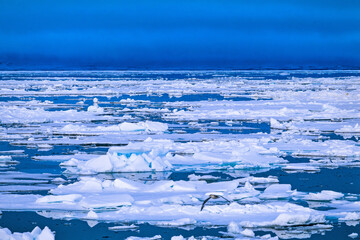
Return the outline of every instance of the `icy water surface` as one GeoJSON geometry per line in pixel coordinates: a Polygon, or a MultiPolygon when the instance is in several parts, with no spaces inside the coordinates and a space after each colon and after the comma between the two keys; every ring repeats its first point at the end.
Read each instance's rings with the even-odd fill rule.
{"type": "Polygon", "coordinates": [[[231,238],[248,239],[342,239],[358,238],[360,217],[360,143],[360,71],[120,71],[20,72],[0,72],[0,209],[2,213],[0,224],[0,238],[35,236],[42,234],[49,237],[54,234],[57,239],[117,239],[136,238],[169,239],[173,237],[203,239],[231,238]],[[30,233],[38,225],[43,231],[30,233]],[[203,203],[211,195],[218,199],[209,199],[201,210],[203,203]],[[47,225],[52,233],[45,230],[47,225]]]}

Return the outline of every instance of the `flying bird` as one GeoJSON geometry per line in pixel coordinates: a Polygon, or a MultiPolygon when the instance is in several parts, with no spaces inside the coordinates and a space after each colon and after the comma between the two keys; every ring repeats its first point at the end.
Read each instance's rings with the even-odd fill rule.
{"type": "Polygon", "coordinates": [[[200,211],[202,211],[207,201],[211,199],[217,199],[221,197],[222,198],[227,201],[229,202],[227,203],[231,203],[231,201],[230,201],[224,197],[220,195],[212,194],[210,194],[208,198],[204,200],[204,201],[203,203],[200,211]]]}

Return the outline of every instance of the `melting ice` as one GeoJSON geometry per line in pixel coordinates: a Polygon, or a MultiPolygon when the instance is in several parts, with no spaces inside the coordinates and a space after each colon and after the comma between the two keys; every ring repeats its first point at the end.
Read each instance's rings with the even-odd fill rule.
{"type": "MultiPolygon", "coordinates": [[[[1,72],[0,89],[0,210],[5,211],[35,211],[40,215],[52,219],[81,219],[93,227],[99,222],[117,224],[109,227],[109,231],[129,231],[134,235],[128,239],[140,239],[136,234],[142,224],[164,228],[186,229],[192,233],[191,239],[227,237],[243,239],[269,239],[310,238],[315,234],[328,234],[339,221],[352,226],[360,222],[360,195],[326,188],[316,191],[301,191],[271,173],[276,170],[296,177],[300,174],[317,174],[324,169],[359,167],[360,163],[360,147],[358,138],[360,133],[360,76],[358,72],[324,71],[268,71],[238,72],[234,71],[126,72],[81,72],[1,72]],[[196,235],[194,228],[224,228],[217,232],[215,236],[196,235]],[[200,211],[202,205],[207,198],[204,208],[200,211]],[[213,199],[208,196],[221,196],[213,199]]],[[[53,239],[55,234],[48,228],[36,228],[23,233],[15,233],[8,227],[0,229],[0,237],[19,239],[53,239]]],[[[161,239],[160,235],[149,233],[147,239],[161,239]]],[[[181,235],[173,234],[171,239],[187,239],[181,235]]],[[[357,232],[343,235],[356,238],[357,232]]]]}

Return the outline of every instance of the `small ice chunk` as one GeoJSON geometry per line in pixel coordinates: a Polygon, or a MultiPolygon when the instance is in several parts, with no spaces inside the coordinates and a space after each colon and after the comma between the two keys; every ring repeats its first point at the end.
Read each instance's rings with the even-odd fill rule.
{"type": "Polygon", "coordinates": [[[280,123],[280,122],[273,118],[270,118],[270,124],[271,128],[276,129],[286,129],[286,127],[284,127],[284,125],[280,123]]]}
{"type": "Polygon", "coordinates": [[[98,113],[96,114],[101,114],[105,111],[104,110],[103,108],[98,106],[98,100],[99,99],[95,98],[93,100],[93,105],[89,106],[87,110],[89,112],[98,113]]]}
{"type": "Polygon", "coordinates": [[[41,229],[37,226],[32,230],[31,234],[34,236],[38,236],[41,232],[41,229]]]}
{"type": "Polygon", "coordinates": [[[220,179],[220,177],[216,177],[211,175],[198,175],[192,174],[188,176],[188,179],[191,181],[207,180],[215,180],[220,179]]]}
{"type": "Polygon", "coordinates": [[[53,179],[52,178],[51,182],[56,183],[63,183],[67,181],[63,179],[64,178],[58,177],[53,179]]]}
{"type": "Polygon", "coordinates": [[[356,212],[350,212],[349,214],[348,212],[344,218],[339,218],[340,221],[356,221],[360,220],[360,214],[356,212]]]}
{"type": "Polygon", "coordinates": [[[128,240],[158,240],[162,239],[161,235],[156,235],[153,237],[141,237],[131,236],[125,239],[128,240]]]}
{"type": "Polygon", "coordinates": [[[292,193],[290,184],[273,184],[266,188],[263,193],[259,196],[262,199],[279,199],[288,198],[291,194],[292,193]]]}
{"type": "Polygon", "coordinates": [[[254,185],[259,184],[266,184],[275,183],[279,183],[279,179],[278,181],[277,177],[272,176],[266,177],[256,177],[250,176],[252,177],[248,177],[240,179],[240,183],[245,184],[247,182],[248,182],[254,185]]]}
{"type": "Polygon", "coordinates": [[[95,212],[91,210],[92,211],[89,211],[86,217],[88,219],[97,219],[98,217],[98,216],[95,212]]]}
{"type": "Polygon", "coordinates": [[[74,167],[78,165],[79,164],[79,160],[74,158],[71,158],[70,160],[60,163],[60,166],[65,167],[70,167],[70,166],[74,167]]]}
{"type": "Polygon", "coordinates": [[[255,237],[255,233],[250,229],[246,229],[242,231],[241,234],[247,237],[253,237],[251,238],[255,237]]]}
{"type": "Polygon", "coordinates": [[[240,234],[242,229],[240,228],[238,224],[234,222],[230,222],[227,228],[227,230],[229,233],[236,234],[240,234]]]}
{"type": "Polygon", "coordinates": [[[267,234],[260,237],[262,239],[270,239],[271,237],[271,235],[269,234],[267,234]]]}
{"type": "Polygon", "coordinates": [[[181,219],[170,221],[159,221],[154,224],[155,225],[160,226],[177,227],[183,226],[192,225],[196,224],[197,221],[193,219],[187,218],[183,218],[181,219]]]}
{"type": "Polygon", "coordinates": [[[314,201],[330,201],[341,198],[345,195],[344,194],[337,192],[328,190],[324,190],[319,193],[310,193],[304,198],[305,200],[314,201]]]}
{"type": "Polygon", "coordinates": [[[46,226],[42,231],[40,234],[40,235],[37,236],[36,240],[54,240],[55,238],[54,234],[52,233],[50,229],[46,226]]]}
{"type": "Polygon", "coordinates": [[[53,148],[53,146],[48,144],[39,144],[36,146],[40,149],[45,150],[49,150],[53,148]]]}
{"type": "Polygon", "coordinates": [[[353,239],[358,237],[358,233],[352,233],[348,235],[348,237],[353,238],[353,239]]]}
{"type": "Polygon", "coordinates": [[[295,172],[303,172],[301,171],[308,172],[316,172],[320,171],[320,168],[315,166],[311,166],[303,164],[289,164],[283,167],[282,166],[282,170],[286,171],[295,172]]]}
{"type": "Polygon", "coordinates": [[[130,225],[126,225],[118,226],[108,227],[109,230],[116,231],[123,231],[134,230],[140,227],[133,224],[130,225]]]}
{"type": "Polygon", "coordinates": [[[175,236],[171,237],[171,240],[187,240],[181,235],[177,236],[175,236]]]}
{"type": "Polygon", "coordinates": [[[0,161],[2,162],[11,161],[12,159],[12,157],[10,156],[0,156],[0,161]]]}
{"type": "Polygon", "coordinates": [[[335,133],[360,133],[360,126],[358,123],[354,126],[348,125],[346,125],[339,129],[335,130],[335,133]]]}
{"type": "Polygon", "coordinates": [[[19,163],[18,161],[12,159],[12,156],[0,156],[0,165],[15,165],[19,163]]]}

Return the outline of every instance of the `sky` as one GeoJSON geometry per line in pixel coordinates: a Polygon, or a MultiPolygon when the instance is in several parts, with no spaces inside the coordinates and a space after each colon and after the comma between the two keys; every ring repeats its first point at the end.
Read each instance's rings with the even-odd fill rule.
{"type": "Polygon", "coordinates": [[[356,0],[327,1],[319,0],[308,1],[286,0],[273,1],[267,0],[202,0],[134,0],[124,1],[118,0],[88,1],[70,0],[57,1],[49,0],[0,0],[0,69],[140,69],[310,69],[360,69],[360,1],[356,0]]]}

